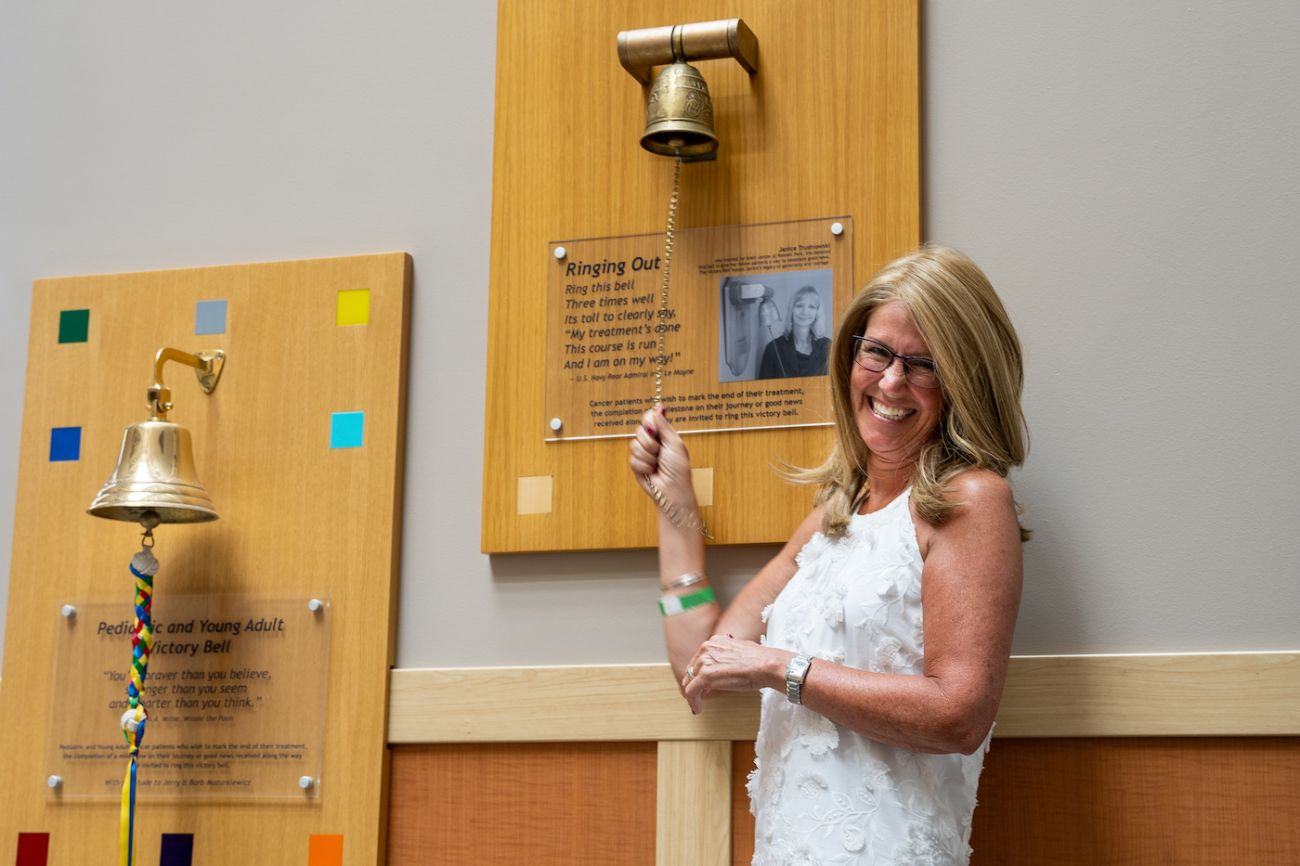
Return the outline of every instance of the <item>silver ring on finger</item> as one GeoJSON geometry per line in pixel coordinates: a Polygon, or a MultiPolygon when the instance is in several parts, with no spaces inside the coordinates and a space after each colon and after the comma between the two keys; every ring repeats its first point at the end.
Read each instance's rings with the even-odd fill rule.
{"type": "Polygon", "coordinates": [[[696,675],[693,666],[688,666],[686,669],[686,677],[688,682],[694,679],[696,675]]]}

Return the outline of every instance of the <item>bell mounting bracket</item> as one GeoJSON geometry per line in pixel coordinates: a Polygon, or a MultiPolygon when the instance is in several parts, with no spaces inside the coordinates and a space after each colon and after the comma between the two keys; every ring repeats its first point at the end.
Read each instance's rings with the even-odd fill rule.
{"type": "Polygon", "coordinates": [[[751,75],[757,73],[758,53],[758,40],[741,18],[623,31],[618,34],[617,40],[620,63],[636,80],[648,86],[651,82],[653,66],[677,62],[732,57],[751,75]]]}
{"type": "Polygon", "coordinates": [[[151,420],[166,420],[167,413],[172,409],[171,390],[163,382],[163,368],[166,362],[174,361],[194,368],[196,377],[203,392],[209,395],[215,390],[224,368],[225,353],[222,349],[204,350],[193,354],[169,347],[159,348],[155,356],[153,384],[148,388],[147,399],[151,420]]]}

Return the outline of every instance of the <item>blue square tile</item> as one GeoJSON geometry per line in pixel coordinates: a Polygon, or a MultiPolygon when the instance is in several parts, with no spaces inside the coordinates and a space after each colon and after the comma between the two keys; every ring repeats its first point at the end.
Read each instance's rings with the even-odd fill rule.
{"type": "Polygon", "coordinates": [[[159,866],[192,866],[193,840],[193,835],[186,833],[162,833],[159,866]]]}
{"type": "Polygon", "coordinates": [[[194,333],[197,335],[224,334],[226,327],[227,300],[208,300],[196,302],[195,327],[194,333]]]}
{"type": "Polygon", "coordinates": [[[49,460],[53,462],[79,461],[81,427],[56,427],[51,429],[49,460]]]}
{"type": "Polygon", "coordinates": [[[364,412],[360,411],[336,412],[331,414],[330,448],[359,448],[363,446],[364,428],[364,412]]]}

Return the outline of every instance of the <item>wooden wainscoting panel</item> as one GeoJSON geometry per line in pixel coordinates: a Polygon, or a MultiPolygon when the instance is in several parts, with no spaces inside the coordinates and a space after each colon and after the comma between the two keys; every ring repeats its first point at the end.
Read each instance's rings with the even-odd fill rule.
{"type": "Polygon", "coordinates": [[[754,743],[749,741],[737,741],[732,744],[732,791],[731,800],[732,822],[732,866],[748,866],[751,862],[754,851],[754,839],[755,821],[750,812],[750,803],[746,786],[749,773],[754,769],[755,751],[754,743]]]}
{"type": "Polygon", "coordinates": [[[1278,866],[1300,862],[1300,738],[1138,738],[1130,739],[997,739],[987,755],[974,822],[972,866],[1278,866]]]}
{"type": "Polygon", "coordinates": [[[392,749],[387,864],[396,866],[652,866],[655,862],[657,756],[655,743],[405,745],[392,749]]]}
{"type": "MultiPolygon", "coordinates": [[[[1300,863],[1300,738],[1075,738],[1067,739],[995,739],[986,759],[974,821],[972,866],[1280,866],[1300,863]]],[[[732,863],[739,866],[749,863],[753,853],[754,823],[744,785],[754,759],[753,743],[735,742],[732,751],[732,863]]]]}

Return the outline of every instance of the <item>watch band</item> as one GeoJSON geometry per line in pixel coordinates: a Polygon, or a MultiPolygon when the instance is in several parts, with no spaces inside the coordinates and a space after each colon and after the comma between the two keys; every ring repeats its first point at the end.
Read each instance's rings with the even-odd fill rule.
{"type": "Polygon", "coordinates": [[[811,664],[811,659],[803,655],[798,655],[789,662],[786,673],[786,697],[792,704],[802,704],[802,688],[811,664]]]}

